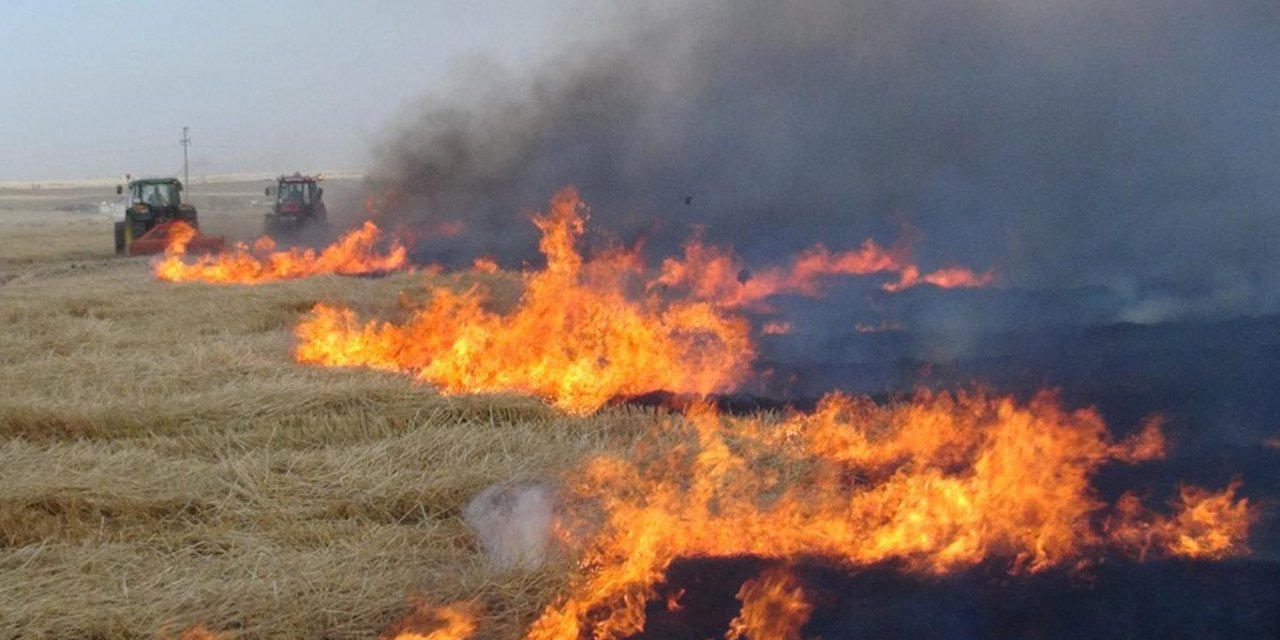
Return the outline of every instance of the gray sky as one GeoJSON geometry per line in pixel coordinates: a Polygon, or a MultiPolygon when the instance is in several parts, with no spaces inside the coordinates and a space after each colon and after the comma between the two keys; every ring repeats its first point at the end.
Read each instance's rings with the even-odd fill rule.
{"type": "Polygon", "coordinates": [[[458,62],[481,56],[515,69],[546,52],[557,33],[580,20],[577,0],[460,0],[339,2],[310,0],[190,2],[84,2],[32,0],[5,4],[0,34],[0,181],[114,176],[126,173],[175,173],[181,170],[181,126],[190,125],[192,174],[238,171],[286,171],[305,168],[362,168],[369,162],[368,149],[409,101],[444,84],[458,62]]]}

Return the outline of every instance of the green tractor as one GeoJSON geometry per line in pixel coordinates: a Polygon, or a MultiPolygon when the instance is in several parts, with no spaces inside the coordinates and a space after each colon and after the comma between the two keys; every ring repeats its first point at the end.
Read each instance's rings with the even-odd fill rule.
{"type": "MultiPolygon", "coordinates": [[[[198,230],[198,215],[195,208],[181,200],[182,183],[175,178],[144,178],[130,181],[128,185],[129,198],[126,207],[124,220],[116,222],[114,230],[116,254],[142,255],[162,252],[167,245],[168,229],[175,222],[182,222],[198,230]]],[[[222,239],[198,235],[188,246],[193,249],[210,250],[221,250],[224,243],[222,239]]],[[[116,192],[120,195],[124,194],[124,187],[117,185],[116,192]]]]}

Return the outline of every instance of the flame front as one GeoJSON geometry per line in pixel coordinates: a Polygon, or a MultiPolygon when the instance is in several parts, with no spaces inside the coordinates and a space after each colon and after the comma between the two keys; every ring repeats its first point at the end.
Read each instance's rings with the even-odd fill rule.
{"type": "Polygon", "coordinates": [[[471,637],[477,629],[476,614],[469,606],[458,604],[436,607],[423,603],[418,603],[411,614],[394,625],[392,629],[380,636],[380,640],[464,640],[471,637]]]}
{"type": "MultiPolygon", "coordinates": [[[[641,448],[634,455],[597,458],[569,482],[579,505],[571,518],[589,522],[601,508],[604,522],[581,544],[580,573],[566,598],[546,609],[527,636],[536,640],[579,638],[586,628],[597,639],[623,638],[644,629],[644,603],[659,596],[656,589],[671,561],[681,557],[728,557],[748,555],[782,560],[822,556],[852,567],[889,562],[918,573],[944,574],[1002,557],[1013,573],[1032,573],[1058,566],[1078,567],[1111,548],[1134,552],[1133,540],[1142,539],[1143,556],[1243,555],[1252,511],[1245,499],[1235,497],[1235,486],[1219,493],[1186,488],[1172,515],[1151,513],[1131,495],[1112,508],[1097,499],[1090,478],[1103,464],[1139,462],[1163,454],[1158,421],[1151,421],[1132,438],[1113,443],[1100,417],[1092,410],[1067,411],[1048,393],[1024,403],[980,394],[924,395],[901,405],[882,407],[865,400],[836,394],[824,399],[815,413],[782,418],[729,419],[703,407],[690,411],[686,421],[675,419],[660,436],[667,445],[641,448]],[[1103,528],[1094,516],[1111,511],[1122,514],[1103,528]]],[[[759,585],[743,594],[763,592],[759,585]]]]}
{"type": "Polygon", "coordinates": [[[1137,497],[1128,492],[1117,502],[1115,519],[1108,526],[1111,536],[1131,554],[1143,559],[1154,549],[1178,557],[1193,559],[1219,560],[1248,552],[1245,544],[1250,526],[1256,518],[1247,501],[1235,497],[1241,483],[1236,479],[1222,492],[1211,492],[1195,486],[1181,486],[1178,498],[1173,501],[1174,515],[1168,516],[1150,513],[1142,507],[1137,497]]]}
{"type": "Polygon", "coordinates": [[[279,251],[270,237],[262,237],[251,246],[240,243],[227,253],[186,256],[187,245],[195,235],[195,230],[183,223],[174,223],[164,257],[153,266],[156,277],[162,280],[178,282],[192,281],[251,284],[325,274],[364,274],[408,269],[407,250],[398,242],[393,242],[386,253],[379,253],[376,248],[382,236],[380,229],[369,220],[360,227],[345,234],[336,242],[320,251],[295,248],[279,251]]]}
{"type": "MultiPolygon", "coordinates": [[[[526,632],[529,640],[619,639],[644,630],[646,602],[667,598],[667,608],[679,609],[679,596],[657,589],[675,559],[752,556],[784,563],[818,557],[852,568],[884,563],[923,575],[944,575],[987,562],[1003,562],[1014,575],[1085,566],[1113,550],[1142,559],[1168,557],[1219,559],[1243,554],[1255,513],[1234,482],[1221,492],[1183,486],[1167,512],[1150,509],[1131,493],[1111,505],[1100,500],[1091,483],[1103,465],[1136,463],[1164,456],[1160,419],[1149,419],[1134,435],[1116,442],[1095,410],[1068,410],[1049,392],[1024,401],[978,393],[920,394],[889,407],[840,393],[824,397],[814,412],[733,419],[700,404],[662,420],[660,427],[626,453],[595,458],[564,478],[566,511],[554,528],[578,563],[565,594],[545,609],[526,632]]],[[[514,391],[535,394],[572,413],[591,413],[612,398],[660,390],[701,395],[733,389],[747,377],[754,352],[748,324],[731,311],[757,305],[779,292],[819,296],[819,277],[836,274],[893,274],[888,292],[926,283],[941,287],[985,286],[996,276],[957,268],[922,273],[901,246],[886,249],[869,240],[854,251],[832,252],[819,246],[799,256],[790,267],[747,274],[731,253],[690,242],[682,259],[667,260],[658,278],[647,283],[637,253],[619,250],[586,260],[574,247],[585,228],[586,211],[575,190],[565,189],[553,198],[549,212],[535,218],[547,267],[524,275],[524,292],[510,313],[495,312],[485,288],[438,289],[402,323],[360,319],[351,309],[318,304],[296,329],[298,361],[328,366],[361,366],[409,373],[450,393],[514,391]]],[[[776,568],[743,585],[741,610],[725,638],[798,638],[813,609],[795,576],[776,568]]],[[[479,631],[474,612],[452,606],[423,607],[385,638],[404,640],[467,638],[479,631]]],[[[497,262],[478,259],[474,271],[492,273],[497,262]]],[[[781,323],[762,331],[783,334],[790,328],[781,323]]],[[[898,330],[884,323],[866,331],[898,330]]]]}
{"type": "Polygon", "coordinates": [[[498,265],[494,259],[487,257],[480,257],[473,260],[473,270],[480,273],[496,273],[500,270],[498,265]]]}
{"type": "Polygon", "coordinates": [[[544,270],[525,275],[525,290],[515,309],[506,316],[487,310],[488,295],[481,287],[458,293],[442,288],[404,324],[359,320],[351,310],[321,304],[296,328],[298,361],[329,366],[361,366],[410,372],[449,393],[517,391],[543,396],[569,413],[591,412],[612,398],[661,390],[704,395],[731,389],[745,378],[754,353],[747,323],[705,302],[664,302],[654,294],[637,301],[625,295],[628,279],[640,274],[635,255],[618,251],[587,262],[574,248],[575,240],[584,232],[585,210],[575,190],[566,189],[553,198],[550,212],[533,220],[542,233],[540,247],[548,262],[544,270]]]}
{"type": "Polygon", "coordinates": [[[781,567],[768,570],[759,577],[745,582],[736,597],[744,604],[739,616],[732,621],[725,640],[800,640],[802,627],[806,624],[813,611],[813,606],[806,600],[803,589],[787,568],[781,567]]]}
{"type": "Polygon", "coordinates": [[[706,245],[696,240],[685,245],[683,258],[668,258],[662,265],[662,275],[655,281],[656,285],[685,288],[697,299],[710,300],[725,308],[762,308],[766,298],[781,294],[791,294],[816,297],[822,294],[821,278],[837,275],[863,276],[877,274],[896,274],[898,279],[881,285],[884,291],[897,292],[926,283],[941,288],[974,288],[988,286],[998,278],[994,271],[979,273],[965,268],[953,267],[922,274],[919,267],[910,261],[908,246],[904,242],[886,249],[868,238],[858,249],[834,252],[821,245],[816,245],[797,256],[789,268],[775,267],[756,271],[747,268],[731,251],[706,245]]]}
{"type": "MultiPolygon", "coordinates": [[[[923,394],[886,407],[864,398],[835,394],[823,398],[814,412],[737,418],[724,416],[705,405],[694,405],[683,415],[670,415],[630,450],[594,458],[564,478],[564,512],[554,528],[577,562],[565,594],[545,609],[526,631],[527,640],[618,640],[644,631],[646,603],[657,601],[678,612],[683,590],[660,589],[670,564],[678,558],[754,557],[780,563],[743,584],[737,595],[742,608],[725,633],[726,640],[799,638],[815,607],[788,564],[816,558],[852,569],[886,563],[907,572],[937,576],[964,570],[984,562],[1005,562],[1011,574],[1026,575],[1060,567],[1079,571],[1114,549],[1138,560],[1167,557],[1220,559],[1248,553],[1247,537],[1256,513],[1234,482],[1221,492],[1183,486],[1169,513],[1149,510],[1131,493],[1109,506],[1096,496],[1091,479],[1104,465],[1141,463],[1162,457],[1166,449],[1159,418],[1148,419],[1132,436],[1115,441],[1096,410],[1066,410],[1055,395],[1044,391],[1026,402],[980,393],[923,394]]],[[[437,608],[421,605],[381,637],[385,640],[462,640],[482,631],[476,614],[464,604],[437,608]]]]}

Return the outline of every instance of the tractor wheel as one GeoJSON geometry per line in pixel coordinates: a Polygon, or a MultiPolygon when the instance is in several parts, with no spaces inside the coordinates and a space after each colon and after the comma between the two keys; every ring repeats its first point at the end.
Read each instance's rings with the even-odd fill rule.
{"type": "Polygon", "coordinates": [[[123,255],[126,251],[126,236],[125,232],[126,224],[125,222],[114,222],[114,229],[115,251],[116,255],[123,255]]]}
{"type": "Polygon", "coordinates": [[[117,223],[117,246],[122,252],[127,253],[134,241],[146,233],[148,229],[145,223],[126,219],[124,222],[117,223]]]}

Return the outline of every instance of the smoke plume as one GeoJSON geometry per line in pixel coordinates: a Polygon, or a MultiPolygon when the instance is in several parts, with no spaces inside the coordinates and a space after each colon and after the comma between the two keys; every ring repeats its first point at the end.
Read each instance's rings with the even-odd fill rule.
{"type": "Polygon", "coordinates": [[[1145,322],[1189,315],[1258,314],[1280,308],[1280,214],[1280,9],[1273,0],[808,0],[801,2],[654,3],[619,9],[566,36],[558,51],[520,72],[478,63],[460,72],[457,84],[423,98],[385,136],[369,184],[390,213],[422,227],[461,220],[468,243],[425,240],[418,249],[431,261],[460,262],[479,254],[491,254],[508,267],[536,257],[534,230],[522,216],[565,184],[576,184],[593,208],[593,225],[621,243],[644,237],[650,255],[670,252],[698,226],[707,242],[730,243],[751,261],[773,263],[816,242],[851,247],[867,236],[886,241],[917,232],[916,255],[926,268],[953,264],[999,269],[1005,286],[1030,289],[1105,288],[1121,303],[1116,318],[1145,322]]]}

